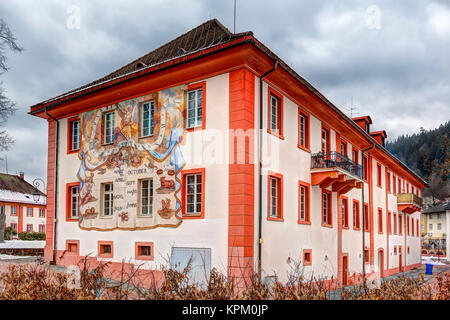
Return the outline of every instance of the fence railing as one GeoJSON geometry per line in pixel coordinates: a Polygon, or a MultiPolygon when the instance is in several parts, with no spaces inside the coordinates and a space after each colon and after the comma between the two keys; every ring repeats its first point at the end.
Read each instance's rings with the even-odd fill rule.
{"type": "Polygon", "coordinates": [[[417,195],[413,193],[402,193],[397,195],[397,203],[399,204],[403,203],[410,204],[414,204],[420,207],[422,207],[422,198],[417,195]]]}
{"type": "Polygon", "coordinates": [[[354,162],[347,157],[335,151],[324,153],[321,152],[311,155],[311,169],[324,168],[333,168],[337,167],[342,169],[362,179],[363,177],[363,173],[362,166],[354,162]]]}

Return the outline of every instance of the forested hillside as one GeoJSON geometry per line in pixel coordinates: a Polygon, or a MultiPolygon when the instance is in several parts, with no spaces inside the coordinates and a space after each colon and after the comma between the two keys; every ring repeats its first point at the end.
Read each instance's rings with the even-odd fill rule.
{"type": "Polygon", "coordinates": [[[449,157],[450,151],[449,143],[450,133],[450,120],[438,128],[433,130],[425,130],[421,128],[420,133],[416,134],[399,136],[395,141],[386,143],[386,148],[395,155],[402,161],[428,181],[431,187],[424,191],[424,196],[432,196],[437,199],[443,199],[450,196],[450,181],[449,177],[450,163],[449,157]]]}

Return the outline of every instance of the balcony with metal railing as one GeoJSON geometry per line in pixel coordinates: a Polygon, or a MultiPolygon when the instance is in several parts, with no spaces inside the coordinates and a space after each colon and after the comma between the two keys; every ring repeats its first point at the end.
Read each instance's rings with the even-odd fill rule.
{"type": "Polygon", "coordinates": [[[363,174],[362,166],[349,159],[349,158],[335,151],[324,153],[321,152],[311,155],[311,163],[312,185],[320,185],[321,188],[326,188],[332,185],[332,191],[338,192],[342,194],[347,192],[356,187],[358,189],[362,188],[363,174]]]}
{"type": "Polygon", "coordinates": [[[324,168],[338,168],[342,169],[355,176],[362,179],[362,166],[349,159],[349,158],[335,151],[324,153],[321,152],[311,155],[311,169],[324,168]]]}
{"type": "Polygon", "coordinates": [[[419,196],[413,193],[399,193],[401,194],[397,194],[397,201],[398,211],[401,211],[409,214],[418,211],[422,208],[422,198],[419,196]]]}

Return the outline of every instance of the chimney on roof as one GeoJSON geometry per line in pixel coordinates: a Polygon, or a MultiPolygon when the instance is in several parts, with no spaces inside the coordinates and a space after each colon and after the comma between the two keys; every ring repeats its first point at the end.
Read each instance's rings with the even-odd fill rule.
{"type": "Polygon", "coordinates": [[[370,116],[362,116],[360,117],[356,117],[351,119],[357,124],[368,134],[370,134],[370,126],[372,123],[370,116]]]}
{"type": "Polygon", "coordinates": [[[23,180],[24,180],[24,172],[20,172],[19,175],[20,179],[23,180]]]}
{"type": "Polygon", "coordinates": [[[387,135],[385,131],[383,130],[381,131],[371,132],[370,135],[380,144],[384,147],[385,147],[385,140],[387,137],[387,135]]]}

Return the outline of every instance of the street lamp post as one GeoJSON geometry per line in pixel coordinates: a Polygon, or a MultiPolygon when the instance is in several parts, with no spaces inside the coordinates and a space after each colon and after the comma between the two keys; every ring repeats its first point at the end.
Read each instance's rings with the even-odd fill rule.
{"type": "MultiPolygon", "coordinates": [[[[35,191],[33,193],[33,200],[36,202],[38,202],[40,199],[41,194],[39,192],[39,187],[42,186],[43,186],[43,190],[47,190],[45,188],[45,181],[40,178],[35,178],[33,182],[33,186],[35,187],[35,191]]],[[[45,195],[44,197],[46,197],[45,195]]]]}

